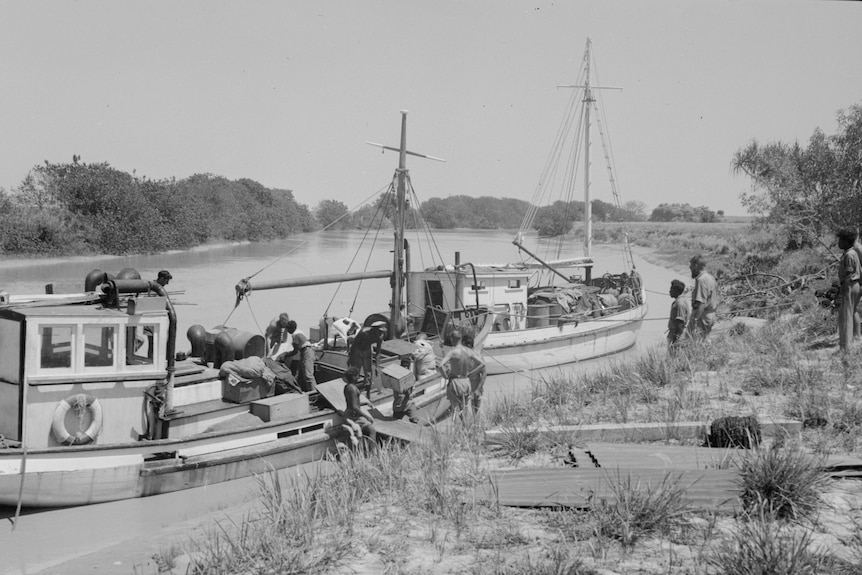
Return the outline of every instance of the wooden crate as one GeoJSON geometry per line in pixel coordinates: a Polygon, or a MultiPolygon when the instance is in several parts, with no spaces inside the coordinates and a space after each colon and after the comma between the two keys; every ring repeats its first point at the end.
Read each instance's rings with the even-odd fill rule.
{"type": "Polygon", "coordinates": [[[402,392],[414,386],[416,382],[415,378],[411,370],[405,368],[398,364],[392,364],[381,370],[381,382],[383,387],[390,389],[397,393],[402,392]]]}
{"type": "Polygon", "coordinates": [[[310,413],[309,399],[307,394],[288,393],[251,402],[251,413],[266,422],[287,419],[304,415],[310,413]]]}
{"type": "Polygon", "coordinates": [[[226,377],[222,377],[222,400],[234,403],[245,403],[267,397],[273,390],[273,386],[269,386],[264,379],[245,380],[240,382],[236,385],[231,385],[226,377]]]}

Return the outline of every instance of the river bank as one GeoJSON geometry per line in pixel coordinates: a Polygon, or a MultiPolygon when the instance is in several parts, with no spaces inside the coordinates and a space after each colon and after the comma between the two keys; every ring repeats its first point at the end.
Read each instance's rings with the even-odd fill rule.
{"type": "Polygon", "coordinates": [[[712,334],[707,346],[692,348],[676,359],[654,353],[605,364],[589,373],[559,374],[557,379],[537,377],[528,398],[488,408],[478,426],[451,424],[429,443],[364,457],[342,459],[327,476],[309,478],[316,505],[305,509],[304,488],[265,478],[258,485],[260,497],[240,525],[228,515],[209,534],[181,549],[170,549],[136,568],[138,573],[183,572],[190,564],[194,573],[470,573],[475,575],[553,573],[608,575],[683,573],[704,574],[761,572],[762,566],[771,565],[774,573],[857,573],[862,561],[862,482],[852,478],[831,478],[819,468],[824,457],[853,459],[862,441],[859,389],[862,354],[853,352],[845,366],[835,360],[836,336],[795,313],[773,321],[730,322],[712,334]],[[760,449],[739,451],[740,490],[749,489],[771,503],[765,507],[749,496],[735,513],[688,507],[684,496],[688,487],[671,476],[659,486],[641,484],[634,467],[617,480],[617,500],[582,510],[512,508],[477,499],[474,490],[487,482],[491,473],[502,469],[565,468],[567,452],[590,441],[555,433],[537,441],[536,426],[567,422],[616,424],[661,421],[668,431],[662,442],[638,444],[643,451],[693,444],[672,431],[674,425],[693,420],[704,424],[724,415],[753,416],[764,422],[793,417],[800,423],[796,430],[769,434],[760,449]],[[507,437],[490,444],[482,439],[491,427],[507,437]]]}
{"type": "MultiPolygon", "coordinates": [[[[658,531],[641,533],[627,546],[596,511],[574,512],[490,507],[470,499],[470,490],[497,468],[563,467],[565,452],[556,441],[517,455],[486,444],[470,429],[452,434],[432,452],[395,453],[342,468],[341,483],[364,477],[363,483],[385,484],[387,471],[398,489],[381,491],[367,501],[360,497],[348,523],[318,526],[320,536],[311,543],[308,555],[329,556],[329,560],[295,572],[344,573],[471,573],[476,575],[546,573],[604,574],[721,573],[710,561],[728,560],[740,536],[754,537],[750,529],[767,530],[772,542],[758,541],[762,553],[778,552],[810,563],[829,559],[835,569],[812,572],[853,573],[852,561],[862,562],[862,483],[853,479],[820,481],[816,515],[795,521],[749,521],[739,516],[686,511],[658,531]],[[446,496],[440,507],[428,506],[428,482],[406,470],[420,469],[427,456],[433,461],[446,496]],[[783,541],[793,545],[771,549],[783,541]],[[347,537],[349,552],[340,547],[347,537]]],[[[556,405],[569,405],[583,422],[614,421],[708,421],[717,416],[731,414],[813,420],[815,410],[828,418],[828,424],[807,426],[798,434],[779,438],[787,446],[801,446],[809,453],[852,457],[859,451],[862,420],[858,420],[862,354],[854,353],[846,370],[835,359],[837,336],[797,317],[773,321],[721,322],[710,340],[710,352],[687,358],[688,367],[669,368],[664,357],[641,353],[566,375],[567,401],[557,394],[556,405]],[[649,381],[649,393],[639,385],[599,389],[593,386],[611,380],[614,373],[626,374],[625,381],[649,381]],[[587,404],[572,401],[586,385],[594,387],[587,404]]],[[[205,494],[182,492],[164,497],[193,497],[202,508],[194,515],[139,516],[147,531],[135,537],[89,531],[88,539],[99,540],[102,548],[29,573],[133,573],[138,574],[185,573],[190,561],[200,560],[215,548],[228,549],[226,536],[239,545],[238,532],[249,529],[244,545],[263,535],[254,530],[266,527],[274,493],[252,479],[232,486],[245,492],[243,502],[221,505],[225,485],[208,487],[205,494]]],[[[504,415],[514,406],[501,399],[485,413],[484,426],[508,427],[513,434],[529,434],[527,420],[504,415]]],[[[71,520],[98,523],[103,513],[141,513],[134,501],[65,511],[71,520]]],[[[289,573],[269,566],[264,556],[242,566],[222,559],[195,573],[289,573]]],[[[557,387],[547,375],[535,378],[526,399],[515,412],[524,414],[552,403],[548,394],[557,387]]],[[[22,534],[35,537],[46,525],[38,515],[22,517],[22,534]]],[[[282,489],[292,490],[289,479],[317,477],[312,468],[280,473],[282,489]]],[[[659,445],[682,445],[670,437],[659,445]]],[[[656,513],[652,503],[646,499],[646,513],[656,513]]],[[[765,446],[778,445],[776,437],[768,437],[765,446]]],[[[557,408],[558,418],[572,419],[557,408]]]]}
{"type": "MultiPolygon", "coordinates": [[[[79,509],[42,512],[24,516],[12,537],[0,537],[0,549],[12,573],[155,573],[173,557],[183,555],[194,546],[180,535],[183,530],[191,529],[199,543],[209,539],[219,520],[224,527],[240,525],[260,509],[261,500],[255,481],[237,482],[223,490],[214,485],[199,492],[180,492],[177,498],[161,497],[79,509]],[[80,524],[88,525],[87,531],[76,528],[80,524]]],[[[576,382],[578,373],[599,373],[613,365],[628,366],[650,350],[661,347],[669,302],[665,289],[673,278],[687,279],[686,265],[667,268],[655,264],[657,256],[644,248],[635,248],[636,263],[649,288],[650,309],[636,347],[622,354],[562,370],[550,370],[528,377],[517,373],[486,384],[487,408],[516,396],[530,401],[545,379],[564,372],[569,381],[576,382]]],[[[284,253],[284,244],[264,246],[263,252],[251,252],[252,245],[210,252],[205,259],[180,267],[173,266],[188,257],[185,253],[168,260],[145,259],[146,266],[186,270],[182,275],[174,273],[179,288],[194,278],[194,288],[220,285],[218,279],[247,276],[278,252],[284,253]]],[[[752,357],[761,362],[755,375],[722,355],[727,381],[763,381],[770,372],[792,380],[786,371],[791,359],[808,354],[807,348],[758,348],[754,339],[748,347],[759,350],[752,357]],[[764,364],[759,358],[776,355],[784,365],[764,364]]],[[[439,548],[450,549],[457,527],[438,517],[426,517],[428,525],[436,524],[440,539],[433,541],[432,533],[419,531],[418,540],[410,539],[409,547],[417,550],[416,570],[403,572],[424,572],[422,565],[436,563],[439,548]]],[[[333,267],[332,254],[344,254],[345,237],[332,235],[331,242],[287,261],[285,270],[313,263],[333,267]]],[[[368,549],[361,564],[338,564],[362,572],[381,572],[380,555],[373,550],[378,546],[371,540],[357,543],[368,549]]],[[[467,569],[469,556],[444,553],[446,561],[434,572],[446,573],[453,569],[484,574],[482,565],[467,569]]],[[[543,526],[541,514],[533,516],[513,512],[505,522],[525,523],[527,532],[543,526]]],[[[669,397],[704,397],[702,389],[663,385],[669,397]]],[[[530,556],[535,561],[549,554],[547,546],[518,548],[515,558],[530,556]]],[[[509,243],[508,237],[483,235],[483,241],[494,249],[488,251],[493,255],[509,243]]],[[[509,458],[482,452],[481,459],[489,466],[513,465],[509,458]]],[[[382,532],[382,548],[389,549],[399,541],[399,534],[382,532]]],[[[276,297],[266,307],[297,309],[293,302],[276,297]]],[[[767,333],[763,338],[774,345],[786,337],[787,330],[767,333]]],[[[476,235],[451,236],[451,246],[467,245],[476,235]]],[[[743,395],[727,394],[743,407],[755,394],[743,391],[743,395]]],[[[828,356],[815,361],[816,373],[827,373],[828,356]]],[[[302,294],[302,301],[315,302],[319,294],[302,294]]],[[[821,340],[822,348],[834,350],[834,341],[821,340]]],[[[557,541],[542,530],[545,543],[557,541]]],[[[786,393],[789,383],[770,393],[786,393]]],[[[846,413],[852,411],[849,399],[841,409],[846,413]]],[[[808,373],[808,366],[800,364],[800,373],[808,373]]],[[[479,458],[478,448],[473,448],[471,457],[479,458]]],[[[202,316],[192,307],[197,323],[202,316]]],[[[492,571],[511,574],[530,571],[492,571]]],[[[459,476],[458,481],[476,480],[459,476]]],[[[124,264],[135,265],[134,261],[124,260],[124,264]]],[[[318,307],[310,302],[305,307],[318,307]]]]}

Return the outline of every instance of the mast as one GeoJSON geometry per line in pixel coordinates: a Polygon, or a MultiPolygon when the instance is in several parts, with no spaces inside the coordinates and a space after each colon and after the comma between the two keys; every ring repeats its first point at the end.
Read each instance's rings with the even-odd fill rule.
{"type": "MultiPolygon", "coordinates": [[[[591,90],[590,83],[591,39],[587,37],[585,59],[585,73],[584,120],[585,124],[584,131],[584,220],[584,257],[591,257],[592,231],[590,190],[591,180],[591,168],[590,153],[591,149],[590,136],[591,125],[590,120],[590,111],[594,101],[591,90]]],[[[585,267],[586,283],[591,282],[591,267],[585,267]]]]}
{"type": "Polygon", "coordinates": [[[407,110],[402,110],[401,136],[399,149],[372,142],[366,143],[388,150],[399,152],[399,165],[396,171],[396,209],[394,225],[395,229],[394,235],[395,241],[393,253],[392,296],[390,315],[390,339],[397,337],[397,330],[402,320],[401,302],[404,284],[404,262],[405,258],[404,239],[404,229],[407,208],[406,196],[409,179],[409,172],[406,166],[406,156],[411,155],[443,162],[445,159],[409,151],[406,147],[406,132],[407,110]]]}
{"type": "Polygon", "coordinates": [[[399,164],[396,174],[397,181],[396,192],[395,240],[393,270],[392,303],[391,301],[389,339],[395,338],[401,321],[401,303],[402,283],[404,279],[404,234],[406,183],[408,175],[406,164],[406,132],[407,110],[402,110],[401,132],[399,154],[399,164]]]}

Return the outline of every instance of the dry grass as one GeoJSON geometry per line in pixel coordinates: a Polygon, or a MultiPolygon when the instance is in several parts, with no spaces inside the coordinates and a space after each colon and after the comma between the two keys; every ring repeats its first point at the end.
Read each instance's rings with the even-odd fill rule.
{"type": "MultiPolygon", "coordinates": [[[[748,574],[862,573],[862,485],[825,479],[811,454],[856,454],[862,437],[862,354],[852,355],[848,368],[835,361],[834,334],[818,334],[816,318],[804,315],[774,320],[760,329],[738,328],[714,334],[707,345],[688,345],[671,357],[658,347],[627,363],[613,362],[589,375],[563,371],[537,379],[525,400],[502,399],[475,422],[435,428],[428,444],[408,446],[387,445],[371,454],[345,452],[300,483],[285,484],[275,472],[260,478],[260,505],[241,523],[216,526],[205,540],[189,545],[188,559],[170,558],[178,569],[188,564],[190,573],[458,573],[484,575],[634,573],[748,574]],[[540,426],[608,422],[708,422],[725,415],[754,415],[799,418],[808,423],[798,437],[784,437],[751,452],[739,463],[743,511],[738,517],[691,511],[682,503],[684,487],[669,474],[661,485],[648,488],[628,473],[610,479],[614,497],[584,510],[521,510],[473,500],[473,489],[486,482],[492,469],[515,466],[562,466],[573,436],[539,434],[540,426]],[[503,440],[494,449],[482,442],[486,425],[502,432],[503,440]],[[841,504],[829,503],[841,494],[841,504]]],[[[670,432],[667,443],[681,443],[670,432]]]]}

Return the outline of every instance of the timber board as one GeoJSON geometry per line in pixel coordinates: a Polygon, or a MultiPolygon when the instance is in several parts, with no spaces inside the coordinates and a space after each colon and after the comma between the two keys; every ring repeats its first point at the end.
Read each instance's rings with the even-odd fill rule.
{"type": "Polygon", "coordinates": [[[659,490],[667,478],[685,488],[681,496],[692,509],[708,509],[731,512],[739,507],[738,472],[734,470],[688,470],[660,468],[617,469],[540,468],[491,471],[488,481],[474,490],[474,497],[479,501],[513,507],[557,507],[588,508],[600,500],[612,501],[616,498],[612,485],[630,486],[643,490],[659,490]]]}

